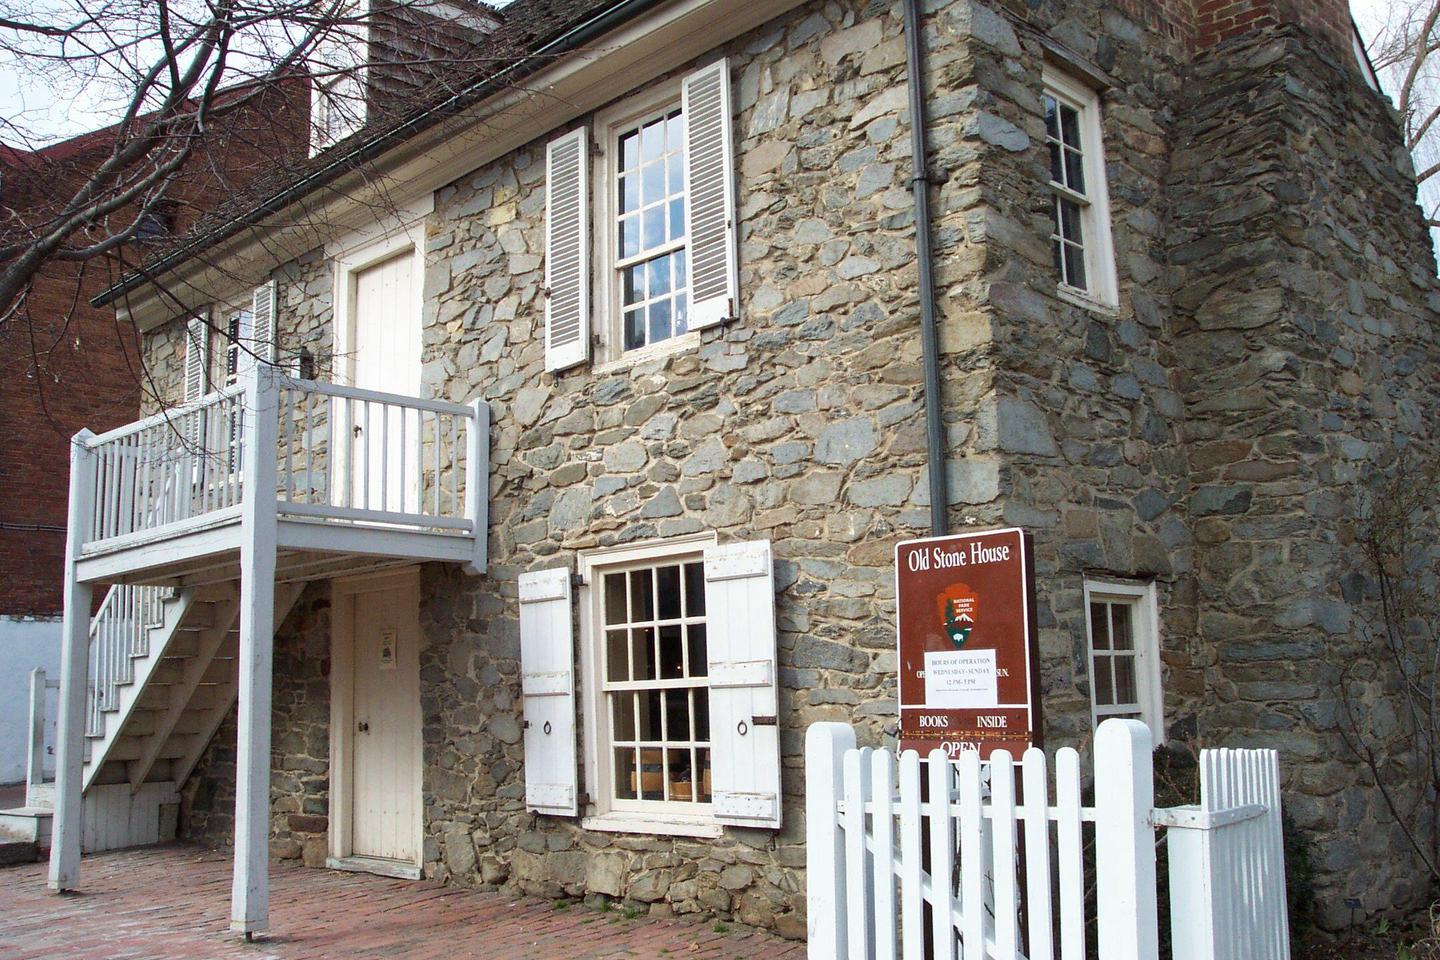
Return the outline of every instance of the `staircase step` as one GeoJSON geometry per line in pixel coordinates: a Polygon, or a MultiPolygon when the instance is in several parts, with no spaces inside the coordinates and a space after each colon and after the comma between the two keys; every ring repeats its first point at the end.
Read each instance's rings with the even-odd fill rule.
{"type": "Polygon", "coordinates": [[[34,863],[39,860],[39,845],[32,841],[12,840],[0,840],[0,867],[13,866],[34,863]]]}
{"type": "MultiPolygon", "coordinates": [[[[183,680],[188,660],[165,658],[156,666],[150,677],[150,684],[176,684],[183,680]]],[[[236,662],[234,658],[224,657],[216,657],[207,667],[201,679],[201,683],[215,683],[230,680],[236,675],[236,662]]]]}
{"type": "MultiPolygon", "coordinates": [[[[143,737],[133,737],[126,735],[116,740],[109,753],[107,763],[113,761],[127,761],[140,759],[146,747],[147,739],[143,737]]],[[[169,737],[159,753],[161,759],[177,759],[186,755],[190,747],[194,734],[176,734],[169,737]]]]}
{"type": "Polygon", "coordinates": [[[47,808],[35,807],[22,807],[0,811],[0,842],[20,842],[49,849],[53,811],[47,808]]]}

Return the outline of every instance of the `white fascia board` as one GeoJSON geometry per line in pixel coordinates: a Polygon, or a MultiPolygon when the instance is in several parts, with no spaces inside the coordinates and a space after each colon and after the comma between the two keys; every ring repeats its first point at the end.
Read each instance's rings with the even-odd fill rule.
{"type": "Polygon", "coordinates": [[[363,174],[351,173],[317,189],[264,222],[217,244],[165,276],[162,290],[155,283],[136,289],[117,302],[117,309],[144,332],[181,313],[212,301],[216,288],[259,282],[277,265],[332,242],[339,234],[366,229],[378,210],[390,210],[440,188],[666,72],[683,65],[799,5],[804,0],[679,0],[618,27],[615,31],[532,75],[521,90],[506,90],[413,137],[365,166],[363,174]]]}

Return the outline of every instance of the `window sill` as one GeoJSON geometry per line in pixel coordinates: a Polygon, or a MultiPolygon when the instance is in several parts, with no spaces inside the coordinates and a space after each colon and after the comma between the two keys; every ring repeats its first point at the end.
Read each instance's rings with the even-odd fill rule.
{"type": "Polygon", "coordinates": [[[584,817],[581,821],[582,829],[605,832],[679,836],[714,839],[723,836],[723,827],[711,819],[681,816],[662,816],[624,812],[611,812],[606,814],[584,817]]]}
{"type": "Polygon", "coordinates": [[[1076,288],[1061,284],[1057,284],[1055,293],[1058,298],[1068,303],[1103,315],[1112,318],[1118,317],[1120,313],[1119,306],[1097,299],[1089,294],[1076,288]]]}
{"type": "Polygon", "coordinates": [[[643,347],[623,352],[619,356],[602,361],[594,365],[593,372],[598,375],[615,372],[646,363],[662,361],[673,355],[698,349],[701,344],[701,332],[697,330],[643,347]]]}

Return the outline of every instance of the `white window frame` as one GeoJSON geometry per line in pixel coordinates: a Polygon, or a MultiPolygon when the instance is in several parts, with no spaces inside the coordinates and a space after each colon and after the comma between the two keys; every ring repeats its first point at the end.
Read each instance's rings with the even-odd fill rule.
{"type": "MultiPolygon", "coordinates": [[[[1056,290],[1060,297],[1082,306],[1116,310],[1119,304],[1117,277],[1105,156],[1101,103],[1097,90],[1047,64],[1042,71],[1042,82],[1045,94],[1076,110],[1079,118],[1083,171],[1087,189],[1085,195],[1079,195],[1048,179],[1048,150],[1045,164],[1047,193],[1058,193],[1077,202],[1081,210],[1081,227],[1085,240],[1085,265],[1089,289],[1083,289],[1066,284],[1057,277],[1056,290]]],[[[1047,248],[1051,239],[1047,234],[1047,248]]]]}
{"type": "Polygon", "coordinates": [[[1160,633],[1157,589],[1154,582],[1142,583],[1086,578],[1083,590],[1083,612],[1087,645],[1086,674],[1089,681],[1089,698],[1093,728],[1112,715],[1138,713],[1152,732],[1155,746],[1165,742],[1165,730],[1160,661],[1160,633]],[[1129,604],[1132,610],[1131,622],[1135,654],[1137,709],[1133,710],[1118,705],[1101,707],[1096,704],[1095,681],[1095,649],[1090,608],[1092,601],[1129,604]]]}
{"type": "Polygon", "coordinates": [[[588,830],[714,838],[722,836],[724,828],[712,818],[711,805],[681,801],[632,801],[619,808],[616,804],[608,756],[610,736],[606,721],[608,717],[601,678],[602,660],[602,631],[596,627],[602,622],[600,576],[609,568],[658,563],[683,557],[703,558],[706,549],[718,543],[714,531],[617,547],[582,551],[576,560],[581,583],[578,593],[583,739],[586,802],[581,827],[588,830]]]}
{"type": "MultiPolygon", "coordinates": [[[[614,228],[616,209],[614,190],[619,135],[655,114],[681,107],[681,77],[633,96],[596,115],[592,131],[597,149],[596,161],[592,164],[593,232],[591,248],[596,259],[593,333],[597,371],[641,363],[699,347],[702,332],[692,329],[681,335],[628,351],[624,350],[623,312],[620,301],[622,292],[616,265],[619,261],[617,232],[614,228]]],[[[675,244],[676,249],[687,249],[690,241],[688,222],[684,241],[675,244]]],[[[687,260],[687,284],[690,279],[687,260]]]]}

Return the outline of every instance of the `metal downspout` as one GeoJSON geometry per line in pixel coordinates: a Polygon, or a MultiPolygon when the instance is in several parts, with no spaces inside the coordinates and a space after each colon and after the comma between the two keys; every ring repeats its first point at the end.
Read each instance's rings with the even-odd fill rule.
{"type": "Polygon", "coordinates": [[[918,0],[903,0],[907,58],[907,79],[912,147],[912,168],[911,191],[913,196],[918,270],[920,319],[923,361],[923,382],[927,443],[927,464],[932,536],[942,536],[948,532],[948,505],[944,431],[941,416],[941,386],[930,214],[928,192],[930,177],[927,166],[925,95],[923,87],[923,39],[919,21],[918,0]]]}

